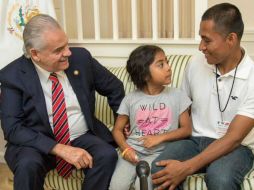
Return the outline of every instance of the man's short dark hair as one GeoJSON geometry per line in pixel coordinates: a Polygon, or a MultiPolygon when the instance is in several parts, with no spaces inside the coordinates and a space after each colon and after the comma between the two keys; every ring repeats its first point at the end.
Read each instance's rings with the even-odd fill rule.
{"type": "Polygon", "coordinates": [[[239,41],[242,37],[244,29],[244,25],[241,14],[239,10],[235,5],[228,3],[222,3],[213,6],[206,10],[202,17],[202,21],[211,20],[213,20],[215,24],[215,30],[226,36],[230,33],[236,33],[238,37],[239,41]]]}

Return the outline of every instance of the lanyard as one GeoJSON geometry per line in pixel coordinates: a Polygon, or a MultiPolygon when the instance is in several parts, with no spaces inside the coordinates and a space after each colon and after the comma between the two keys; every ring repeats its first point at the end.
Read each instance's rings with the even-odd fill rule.
{"type": "Polygon", "coordinates": [[[216,64],[216,73],[215,77],[216,81],[216,86],[217,94],[219,109],[221,114],[221,118],[222,122],[224,120],[223,117],[223,113],[226,109],[228,105],[229,101],[230,98],[233,90],[235,80],[238,67],[238,66],[241,61],[243,57],[243,53],[244,54],[241,50],[241,57],[235,69],[233,80],[229,95],[225,106],[223,109],[221,108],[220,97],[218,87],[218,83],[217,78],[218,74],[217,73],[218,67],[216,64]]]}
{"type": "Polygon", "coordinates": [[[223,113],[226,109],[228,105],[229,101],[230,98],[233,90],[235,80],[238,67],[238,64],[237,64],[234,74],[232,85],[230,91],[225,107],[223,109],[221,108],[220,97],[218,87],[217,75],[218,76],[217,72],[218,68],[216,64],[216,76],[215,74],[216,82],[216,86],[217,94],[219,109],[221,113],[221,118],[223,122],[223,113]]]}

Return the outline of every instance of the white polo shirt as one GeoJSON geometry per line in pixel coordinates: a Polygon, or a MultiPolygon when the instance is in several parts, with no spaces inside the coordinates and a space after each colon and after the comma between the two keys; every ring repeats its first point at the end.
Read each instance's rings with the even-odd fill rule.
{"type": "MultiPolygon", "coordinates": [[[[191,107],[193,127],[192,136],[203,136],[217,139],[221,137],[225,134],[230,123],[236,115],[242,115],[254,119],[254,63],[245,51],[245,54],[241,62],[239,63],[233,88],[233,90],[230,96],[228,104],[225,111],[221,114],[219,109],[217,89],[216,86],[216,70],[214,65],[209,65],[206,60],[205,56],[201,53],[193,57],[189,63],[185,71],[185,75],[182,84],[182,89],[186,91],[186,92],[193,102],[191,107]]],[[[231,72],[221,75],[218,70],[217,80],[221,110],[223,110],[228,99],[232,85],[235,72],[234,68],[231,72]]],[[[241,144],[249,146],[254,151],[254,128],[248,135],[241,144]]]]}

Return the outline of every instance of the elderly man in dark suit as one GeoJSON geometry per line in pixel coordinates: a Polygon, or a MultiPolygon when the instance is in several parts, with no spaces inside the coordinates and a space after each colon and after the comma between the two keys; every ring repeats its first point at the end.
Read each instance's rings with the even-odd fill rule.
{"type": "Polygon", "coordinates": [[[48,15],[37,15],[27,23],[23,34],[25,54],[8,65],[0,71],[1,93],[1,109],[2,113],[1,124],[7,144],[7,148],[5,156],[7,163],[14,174],[14,190],[43,190],[44,178],[49,169],[55,168],[64,178],[68,178],[73,168],[83,169],[86,179],[83,185],[83,189],[90,190],[106,190],[117,161],[117,154],[112,144],[114,144],[110,131],[94,116],[95,106],[95,91],[107,97],[112,110],[116,111],[124,95],[123,85],[117,78],[95,60],[85,48],[69,48],[67,36],[56,21],[48,15]]]}

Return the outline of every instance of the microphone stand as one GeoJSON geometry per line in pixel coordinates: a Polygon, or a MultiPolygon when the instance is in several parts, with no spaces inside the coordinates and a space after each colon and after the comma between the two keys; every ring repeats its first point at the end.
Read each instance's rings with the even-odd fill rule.
{"type": "Polygon", "coordinates": [[[149,176],[150,170],[149,164],[146,161],[142,160],[140,161],[139,161],[136,167],[136,172],[140,180],[140,190],[148,190],[148,186],[147,177],[149,176]]]}

